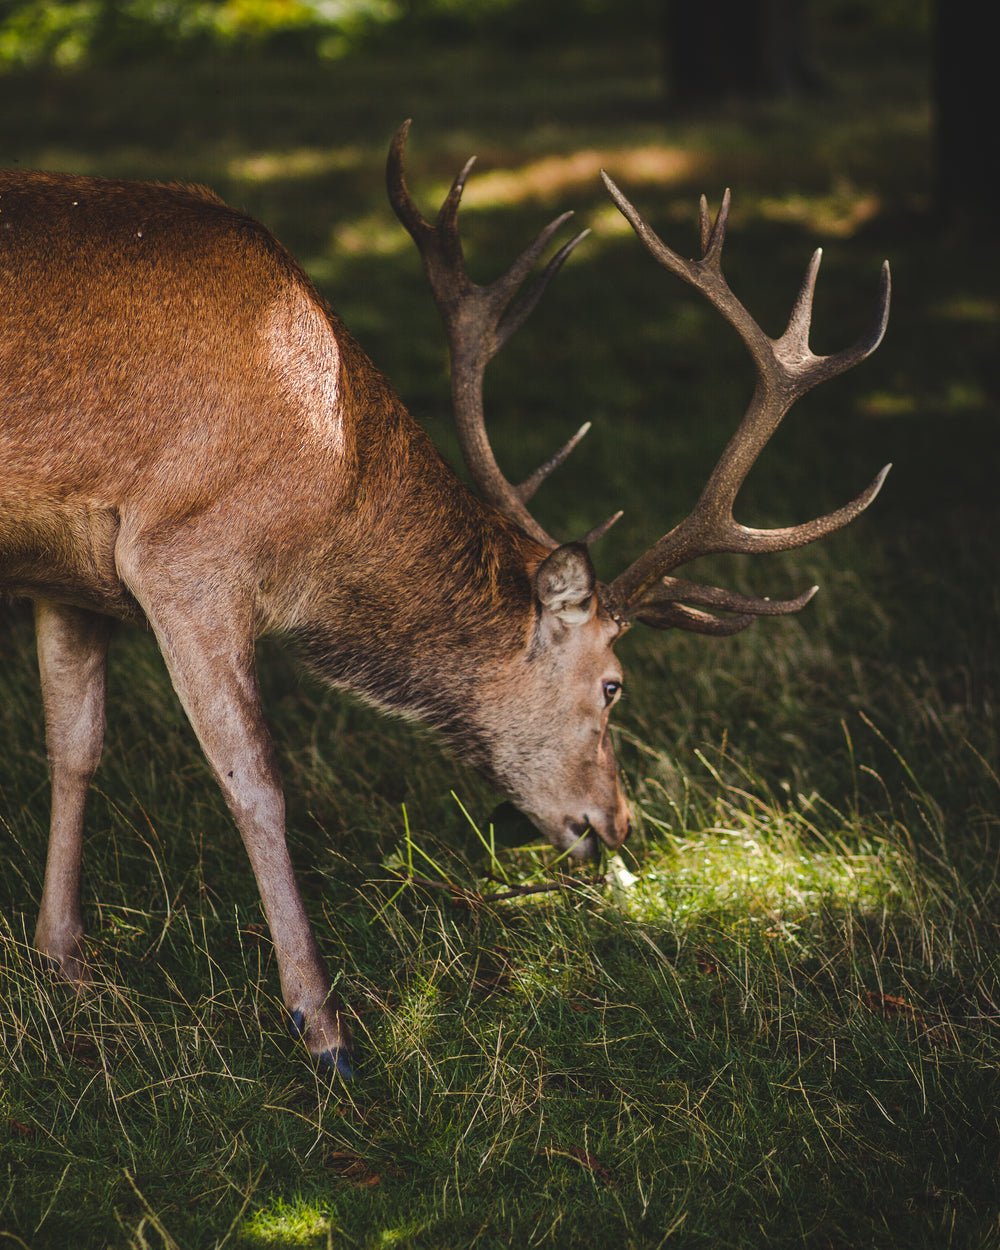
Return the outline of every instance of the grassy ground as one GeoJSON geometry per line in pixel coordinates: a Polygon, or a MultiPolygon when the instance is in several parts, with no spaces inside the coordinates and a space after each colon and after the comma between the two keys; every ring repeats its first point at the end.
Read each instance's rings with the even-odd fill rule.
{"type": "Polygon", "coordinates": [[[594,232],[489,380],[497,443],[513,477],[588,417],[596,428],[540,502],[543,524],[572,535],[621,505],[627,515],[598,552],[606,577],[683,514],[746,401],[748,366],[724,327],[655,268],[597,190],[603,162],[672,243],[693,251],[696,194],[734,186],[729,278],[771,332],[777,332],[813,246],[826,246],[814,337],[820,351],[842,347],[866,324],[883,255],[892,259],[897,290],[889,337],[874,360],[801,403],[753,473],[739,512],[749,522],[788,524],[842,502],[891,458],[896,466],[871,514],[821,547],[755,563],[719,560],[704,576],[778,596],[819,581],[822,593],[801,615],[719,641],[635,631],[621,644],[630,688],[618,718],[619,750],[639,823],[623,878],[503,902],[469,896],[548,879],[549,856],[531,847],[491,857],[468,818],[486,835],[493,796],[424,737],[305,682],[280,647],[264,644],[260,664],[289,794],[290,842],[321,943],[357,1018],[362,1067],[351,1091],[326,1087],[283,1031],[276,976],[248,865],[148,637],[122,630],[113,652],[108,746],[90,808],[84,905],[102,981],[78,1003],[31,965],[28,947],[44,862],[48,786],[30,628],[22,606],[0,609],[0,1238],[29,1247],[385,1246],[1000,1247],[997,729],[996,244],[936,233],[926,215],[928,117],[915,49],[853,46],[840,36],[824,48],[836,92],[819,100],[669,119],[659,109],[652,49],[390,52],[363,64],[218,63],[0,80],[0,157],[5,163],[204,182],[263,217],[298,255],[443,447],[451,451],[442,345],[416,259],[384,204],[380,167],[387,140],[402,117],[415,116],[410,162],[417,195],[435,198],[470,150],[482,158],[465,223],[473,272],[486,276],[544,221],[568,204],[594,232]],[[397,867],[415,857],[429,886],[401,886],[397,867]]]}

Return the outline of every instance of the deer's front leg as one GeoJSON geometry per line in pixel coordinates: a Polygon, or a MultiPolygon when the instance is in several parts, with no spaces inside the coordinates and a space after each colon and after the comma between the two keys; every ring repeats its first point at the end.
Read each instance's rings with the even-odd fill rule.
{"type": "Polygon", "coordinates": [[[87,790],[101,755],[105,728],[107,648],[111,622],[106,617],[74,607],[36,600],[35,607],[36,639],[46,725],[46,739],[51,777],[51,813],[50,836],[41,904],[34,945],[68,981],[77,985],[89,980],[84,951],[80,892],[83,826],[87,790]]]}
{"type": "Polygon", "coordinates": [[[295,880],[285,837],[285,807],[272,741],[263,717],[253,657],[253,638],[238,624],[252,619],[244,605],[218,605],[203,597],[194,609],[183,610],[176,597],[161,597],[154,592],[142,595],[140,600],[155,631],[176,690],[229,805],[251,861],[274,944],[283,995],[294,1035],[302,1038],[319,1064],[350,1078],[351,1032],[338,1006],[295,880]]]}

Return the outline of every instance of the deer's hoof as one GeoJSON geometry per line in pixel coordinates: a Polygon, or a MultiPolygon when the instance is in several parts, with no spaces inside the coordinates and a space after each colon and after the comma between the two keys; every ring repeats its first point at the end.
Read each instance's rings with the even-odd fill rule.
{"type": "MultiPolygon", "coordinates": [[[[354,1080],[354,1072],[351,1060],[351,1052],[345,1047],[338,1046],[326,1049],[313,1056],[319,1068],[346,1081],[354,1080]]],[[[289,1031],[294,1040],[300,1040],[304,1037],[306,1030],[305,1015],[303,1011],[297,1009],[289,1016],[289,1031]]]]}
{"type": "Polygon", "coordinates": [[[32,951],[32,961],[38,970],[65,984],[79,996],[91,985],[93,978],[92,971],[85,961],[81,942],[73,952],[61,957],[42,951],[32,951]]]}
{"type": "Polygon", "coordinates": [[[318,1066],[345,1081],[352,1081],[354,1077],[354,1072],[349,1053],[345,1048],[338,1047],[332,1050],[325,1050],[317,1056],[318,1066]]]}

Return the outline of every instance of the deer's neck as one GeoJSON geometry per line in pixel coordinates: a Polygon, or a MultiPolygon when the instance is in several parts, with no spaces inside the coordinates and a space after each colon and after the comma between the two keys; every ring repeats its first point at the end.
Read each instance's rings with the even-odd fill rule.
{"type": "MultiPolygon", "coordinates": [[[[355,426],[353,487],[342,495],[328,518],[319,559],[314,564],[308,608],[292,628],[309,663],[322,677],[386,709],[428,722],[454,739],[470,732],[467,710],[477,682],[495,676],[499,666],[527,643],[534,617],[532,573],[546,551],[479,498],[462,483],[380,378],[366,378],[365,403],[355,426]]],[[[475,759],[475,746],[470,741],[463,755],[475,759]]]]}

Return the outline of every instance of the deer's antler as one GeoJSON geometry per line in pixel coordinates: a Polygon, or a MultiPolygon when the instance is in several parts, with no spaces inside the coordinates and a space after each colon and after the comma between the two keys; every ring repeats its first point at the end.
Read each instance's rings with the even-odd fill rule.
{"type": "Polygon", "coordinates": [[[688,261],[666,246],[611,179],[601,171],[609,193],[655,261],[701,292],[737,331],[753,359],[758,380],[746,414],[715,467],[692,513],[617,577],[605,591],[608,607],[621,619],[706,633],[731,633],[743,628],[757,616],[796,612],[814,595],[816,587],[792,600],[756,599],[671,577],[671,571],[705,554],[726,552],[751,554],[789,550],[813,541],[845,525],[865,509],[878,492],[890,467],[886,465],[869,488],[846,506],[800,526],[767,530],[746,527],[733,520],[733,502],[748,472],[794,401],[814,386],[849,369],[872,353],[882,339],[888,317],[890,282],[888,263],[883,264],[877,310],[870,326],[854,345],[828,358],[814,355],[808,344],[813,294],[822,251],[813,254],[785,332],[777,341],[769,338],[730,290],[720,266],[730,200],[728,189],[713,225],[705,198],[701,197],[701,259],[688,261]],[[741,613],[735,618],[722,618],[696,610],[700,605],[741,613]]]}
{"type": "MultiPolygon", "coordinates": [[[[808,343],[813,296],[822,251],[813,254],[785,332],[776,341],[769,338],[731,291],[720,267],[730,201],[728,189],[713,224],[704,197],[700,201],[701,259],[688,261],[666,246],[611,179],[601,171],[608,192],[655,261],[701,292],[737,331],[753,359],[758,380],[747,412],[720,458],[691,514],[603,589],[606,607],[621,620],[712,634],[736,633],[758,616],[797,612],[815,594],[816,586],[789,601],[747,596],[673,577],[672,571],[700,556],[722,552],[752,554],[782,551],[805,545],[845,525],[867,507],[878,492],[890,466],[886,466],[867,490],[842,508],[805,524],[768,530],[745,527],[732,518],[733,503],[747,473],[795,400],[815,385],[849,369],[876,350],[888,320],[890,285],[888,264],[883,264],[877,310],[869,328],[853,346],[829,357],[815,356],[808,343]],[[718,617],[704,607],[738,615],[718,617]]],[[[405,122],[392,141],[387,163],[387,186],[393,209],[417,245],[448,336],[455,417],[463,455],[481,495],[536,539],[551,548],[558,545],[533,518],[526,506],[541,483],[569,454],[589,428],[589,422],[519,486],[508,481],[497,464],[486,433],[482,389],[486,365],[530,314],[553,276],[587,231],[570,240],[554,255],[526,293],[514,300],[553,235],[572,215],[567,212],[550,223],[501,276],[488,286],[478,286],[469,279],[457,223],[459,204],[473,159],[458,174],[433,226],[421,216],[406,186],[403,155],[410,122],[405,122]]],[[[621,514],[617,513],[585,536],[588,544],[603,534],[621,514]]]]}
{"type": "MultiPolygon", "coordinates": [[[[406,121],[395,134],[387,160],[387,189],[395,213],[417,244],[447,334],[450,352],[453,405],[461,450],[472,477],[483,497],[542,543],[553,548],[558,545],[533,518],[526,506],[546,477],[562,463],[591,426],[587,421],[556,453],[517,486],[508,481],[497,464],[486,433],[483,400],[483,381],[486,365],[528,317],[551,280],[575,246],[590,232],[585,230],[561,247],[517,303],[513,302],[552,236],[573,216],[566,212],[546,226],[503,275],[487,286],[478,286],[469,279],[457,223],[459,203],[475,158],[470,159],[457,176],[433,226],[426,221],[415,206],[405,181],[404,153],[410,122],[406,121]]],[[[584,541],[593,542],[618,516],[591,531],[584,541]]]]}

